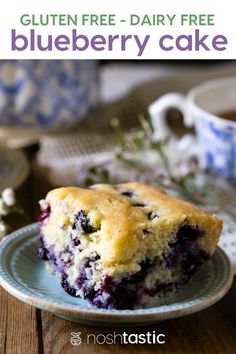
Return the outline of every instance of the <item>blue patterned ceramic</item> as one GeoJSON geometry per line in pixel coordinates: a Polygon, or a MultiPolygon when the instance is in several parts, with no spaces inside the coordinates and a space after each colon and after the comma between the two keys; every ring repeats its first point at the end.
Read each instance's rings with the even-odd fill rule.
{"type": "Polygon", "coordinates": [[[152,118],[155,131],[161,137],[165,136],[170,132],[165,121],[165,112],[168,107],[176,107],[183,112],[185,124],[188,126],[195,125],[199,143],[199,152],[201,156],[203,165],[207,167],[213,172],[222,176],[236,183],[236,121],[227,120],[220,117],[220,113],[231,111],[236,111],[236,77],[231,77],[212,80],[202,84],[190,90],[186,97],[178,93],[170,93],[163,96],[151,105],[149,109],[152,118]]]}
{"type": "Polygon", "coordinates": [[[95,61],[57,60],[24,60],[6,61],[4,60],[0,62],[0,126],[16,126],[45,129],[64,128],[72,125],[88,113],[94,110],[97,106],[99,98],[97,64],[95,61]]]}
{"type": "Polygon", "coordinates": [[[20,300],[39,308],[53,313],[66,319],[83,324],[99,326],[133,326],[144,325],[182,316],[190,314],[204,309],[213,304],[223,297],[231,286],[233,277],[229,260],[223,251],[219,247],[211,261],[196,273],[191,282],[176,294],[167,297],[155,302],[152,307],[134,310],[115,310],[95,309],[88,302],[81,299],[73,297],[64,292],[57,277],[47,272],[43,261],[38,259],[36,253],[39,242],[38,228],[35,223],[17,231],[6,237],[2,244],[0,244],[0,284],[11,294],[20,300]]]}
{"type": "Polygon", "coordinates": [[[203,154],[205,161],[205,165],[213,172],[221,175],[231,180],[236,181],[236,126],[231,125],[224,120],[224,124],[223,125],[215,119],[210,120],[202,114],[197,116],[196,123],[196,127],[199,141],[203,149],[203,154]]]}

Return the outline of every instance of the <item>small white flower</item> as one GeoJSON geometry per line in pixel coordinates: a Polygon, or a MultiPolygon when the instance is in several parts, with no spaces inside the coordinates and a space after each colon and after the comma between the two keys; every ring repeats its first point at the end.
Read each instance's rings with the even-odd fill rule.
{"type": "Polygon", "coordinates": [[[0,221],[0,242],[2,238],[6,235],[6,230],[7,232],[6,227],[4,223],[0,221]]]}
{"type": "Polygon", "coordinates": [[[3,216],[7,215],[8,211],[4,202],[2,198],[0,198],[0,217],[2,215],[3,216]]]}
{"type": "Polygon", "coordinates": [[[3,201],[8,207],[12,207],[15,203],[16,202],[15,195],[14,191],[10,188],[5,189],[2,193],[2,197],[3,201]]]}

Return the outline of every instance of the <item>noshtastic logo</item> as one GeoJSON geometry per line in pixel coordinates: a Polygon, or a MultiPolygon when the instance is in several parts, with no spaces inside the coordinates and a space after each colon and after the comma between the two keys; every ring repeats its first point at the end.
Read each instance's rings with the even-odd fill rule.
{"type": "MultiPolygon", "coordinates": [[[[111,333],[99,333],[95,334],[91,333],[86,335],[86,337],[83,342],[87,344],[100,344],[98,345],[107,344],[109,345],[114,344],[161,344],[159,345],[165,344],[166,341],[165,334],[161,333],[156,333],[156,331],[151,331],[153,332],[148,331],[147,333],[129,333],[125,332],[117,333],[115,331],[111,333]]],[[[70,343],[74,346],[78,346],[82,343],[81,332],[71,332],[71,336],[70,343]]]]}
{"type": "Polygon", "coordinates": [[[71,332],[71,336],[70,343],[74,346],[79,346],[82,342],[81,336],[81,332],[71,332]]]}

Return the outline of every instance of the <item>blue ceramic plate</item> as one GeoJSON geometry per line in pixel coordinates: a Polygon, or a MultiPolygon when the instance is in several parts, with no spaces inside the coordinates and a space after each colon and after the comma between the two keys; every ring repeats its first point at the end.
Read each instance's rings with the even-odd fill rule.
{"type": "Polygon", "coordinates": [[[195,275],[190,283],[176,294],[170,296],[157,301],[152,307],[134,310],[113,310],[95,309],[86,301],[79,298],[74,298],[64,292],[57,277],[51,274],[46,271],[44,262],[38,259],[36,253],[39,243],[38,228],[36,224],[32,224],[13,233],[6,238],[0,245],[0,284],[11,294],[20,300],[38,308],[51,312],[59,316],[78,323],[99,326],[127,326],[144,325],[182,316],[194,313],[208,307],[216,302],[225,295],[231,286],[233,277],[229,260],[223,251],[218,247],[210,262],[199,270],[195,275]]]}

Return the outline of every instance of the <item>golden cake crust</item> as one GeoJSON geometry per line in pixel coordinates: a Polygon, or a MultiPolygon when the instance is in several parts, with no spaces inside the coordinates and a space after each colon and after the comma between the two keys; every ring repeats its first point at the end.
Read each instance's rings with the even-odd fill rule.
{"type": "Polygon", "coordinates": [[[97,247],[104,266],[111,268],[118,264],[125,266],[129,263],[129,268],[136,264],[137,258],[142,258],[142,253],[155,257],[158,253],[158,247],[163,253],[163,248],[167,247],[170,240],[170,234],[174,235],[179,226],[186,223],[204,230],[205,235],[198,241],[200,246],[204,248],[209,254],[213,253],[217,244],[222,228],[222,221],[216,217],[185,201],[168,195],[164,191],[152,186],[136,182],[120,184],[115,186],[102,184],[95,185],[90,189],[86,189],[75,187],[67,187],[55,189],[49,192],[46,199],[52,207],[52,216],[47,223],[47,233],[50,234],[68,224],[70,220],[70,216],[82,210],[88,215],[91,223],[100,230],[94,233],[92,243],[90,247],[97,247]],[[152,211],[158,216],[151,220],[147,217],[152,211]],[[133,196],[130,198],[121,193],[133,192],[133,196]],[[144,230],[149,234],[145,235],[144,230]]]}

